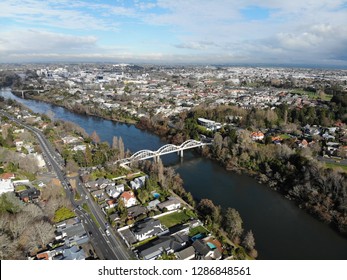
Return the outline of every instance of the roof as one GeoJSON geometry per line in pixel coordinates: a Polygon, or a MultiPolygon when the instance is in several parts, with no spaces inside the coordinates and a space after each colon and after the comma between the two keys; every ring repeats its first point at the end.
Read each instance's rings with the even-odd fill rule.
{"type": "Polygon", "coordinates": [[[195,250],[193,246],[190,246],[176,253],[177,258],[181,260],[184,260],[193,258],[195,255],[195,250]]]}
{"type": "Polygon", "coordinates": [[[14,179],[15,178],[15,174],[13,173],[3,173],[0,177],[2,179],[6,180],[10,179],[14,179]]]}
{"type": "Polygon", "coordinates": [[[64,249],[63,254],[63,260],[84,260],[86,256],[84,250],[77,247],[78,246],[72,246],[74,247],[64,249]]]}
{"type": "Polygon", "coordinates": [[[160,208],[164,208],[174,204],[180,204],[180,202],[177,198],[170,196],[172,197],[167,198],[169,199],[163,202],[158,204],[157,206],[160,208]]]}
{"type": "Polygon", "coordinates": [[[163,231],[162,228],[161,222],[158,220],[152,219],[149,219],[136,223],[132,229],[132,231],[136,234],[141,235],[146,233],[150,231],[152,231],[152,235],[155,235],[163,231]]]}
{"type": "Polygon", "coordinates": [[[163,253],[166,252],[171,251],[171,250],[175,252],[181,249],[182,247],[181,243],[177,242],[175,238],[170,236],[162,236],[147,245],[146,248],[139,252],[139,254],[143,259],[147,260],[155,258],[159,256],[163,253]]]}
{"type": "Polygon", "coordinates": [[[125,200],[130,200],[132,198],[136,198],[133,192],[131,191],[126,191],[122,193],[120,197],[124,199],[125,200]]]}
{"type": "Polygon", "coordinates": [[[129,216],[131,216],[135,218],[140,215],[143,214],[147,213],[147,208],[143,206],[139,205],[134,205],[136,206],[129,207],[127,211],[129,216]]]}
{"type": "Polygon", "coordinates": [[[192,245],[197,253],[202,256],[206,256],[210,251],[211,250],[206,243],[205,243],[201,240],[199,239],[195,241],[194,242],[192,245]]]}

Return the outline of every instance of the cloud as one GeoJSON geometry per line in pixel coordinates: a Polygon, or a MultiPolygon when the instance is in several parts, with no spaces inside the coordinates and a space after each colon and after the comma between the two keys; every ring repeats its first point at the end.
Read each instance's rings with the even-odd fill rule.
{"type": "Polygon", "coordinates": [[[293,0],[289,1],[267,0],[154,0],[112,1],[100,0],[96,1],[68,0],[0,0],[0,21],[6,27],[0,30],[0,55],[7,54],[7,58],[28,56],[39,59],[40,52],[45,59],[61,56],[67,59],[124,59],[164,61],[187,60],[193,62],[249,62],[274,62],[283,63],[290,62],[315,63],[320,60],[326,63],[334,63],[338,60],[347,65],[347,0],[293,0]]]}

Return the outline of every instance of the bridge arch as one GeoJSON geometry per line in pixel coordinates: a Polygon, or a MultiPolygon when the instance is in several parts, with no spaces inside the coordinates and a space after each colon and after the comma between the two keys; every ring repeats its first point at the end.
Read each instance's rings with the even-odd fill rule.
{"type": "Polygon", "coordinates": [[[169,152],[173,152],[179,150],[179,147],[173,144],[168,144],[166,145],[165,145],[160,148],[155,152],[158,154],[160,154],[169,152]]]}
{"type": "Polygon", "coordinates": [[[154,152],[150,150],[142,150],[140,151],[139,151],[132,155],[129,159],[131,161],[139,160],[144,159],[148,157],[152,157],[156,156],[156,152],[154,152]]]}
{"type": "Polygon", "coordinates": [[[190,140],[185,141],[185,142],[180,145],[180,148],[186,148],[194,146],[201,146],[203,145],[202,142],[198,142],[200,141],[190,139],[190,140]]]}

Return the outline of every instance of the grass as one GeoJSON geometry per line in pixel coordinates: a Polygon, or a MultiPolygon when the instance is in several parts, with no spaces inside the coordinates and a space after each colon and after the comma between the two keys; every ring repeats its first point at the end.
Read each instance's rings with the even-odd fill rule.
{"type": "Polygon", "coordinates": [[[65,207],[60,207],[55,213],[53,220],[56,223],[63,221],[76,216],[74,212],[71,210],[65,207]]]}
{"type": "Polygon", "coordinates": [[[81,199],[81,195],[76,191],[74,197],[75,200],[80,200],[81,199]]]}
{"type": "Polygon", "coordinates": [[[135,244],[133,244],[134,249],[135,248],[143,245],[148,243],[153,240],[157,239],[157,236],[153,236],[145,240],[139,242],[135,244]]]}
{"type": "Polygon", "coordinates": [[[333,96],[332,95],[324,94],[321,96],[318,94],[314,92],[306,91],[303,89],[294,89],[290,92],[293,94],[304,95],[306,95],[310,98],[308,99],[318,99],[323,98],[321,99],[325,101],[329,101],[331,100],[333,96]]]}
{"type": "Polygon", "coordinates": [[[176,225],[181,224],[182,224],[187,221],[192,217],[183,211],[179,211],[181,212],[177,212],[158,218],[162,224],[169,228],[176,225]]]}
{"type": "Polygon", "coordinates": [[[344,165],[336,163],[325,163],[326,167],[328,168],[337,169],[341,169],[345,172],[347,172],[347,165],[344,165]]]}
{"type": "Polygon", "coordinates": [[[15,187],[15,191],[18,192],[26,190],[28,188],[24,185],[19,185],[15,187]]]}
{"type": "Polygon", "coordinates": [[[205,228],[202,226],[198,226],[194,228],[192,228],[189,232],[189,236],[194,236],[200,233],[206,233],[206,235],[209,231],[205,228]]]}
{"type": "Polygon", "coordinates": [[[279,136],[283,139],[289,139],[292,137],[290,135],[286,134],[282,134],[279,136]]]}

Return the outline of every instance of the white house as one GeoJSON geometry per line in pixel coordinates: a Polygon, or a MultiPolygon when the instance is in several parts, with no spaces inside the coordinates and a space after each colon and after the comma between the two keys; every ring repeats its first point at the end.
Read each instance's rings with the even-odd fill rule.
{"type": "Polygon", "coordinates": [[[124,185],[122,184],[120,185],[115,186],[113,185],[108,185],[106,188],[106,192],[109,196],[113,198],[117,198],[123,191],[124,193],[124,185]]]}
{"type": "Polygon", "coordinates": [[[157,206],[160,210],[167,209],[169,211],[173,210],[178,209],[181,207],[181,202],[176,198],[171,196],[171,197],[167,198],[169,199],[161,203],[157,204],[157,206]]]}
{"type": "Polygon", "coordinates": [[[131,191],[125,191],[120,195],[120,199],[124,202],[125,207],[127,207],[128,208],[137,204],[137,200],[133,192],[131,191]]]}
{"type": "Polygon", "coordinates": [[[0,179],[0,195],[2,195],[4,193],[10,192],[14,192],[14,186],[11,179],[0,179]]]}
{"type": "Polygon", "coordinates": [[[161,223],[159,220],[149,219],[135,224],[135,225],[132,229],[132,231],[135,237],[138,241],[141,241],[149,238],[156,235],[166,232],[167,230],[161,223]]]}
{"type": "Polygon", "coordinates": [[[144,186],[145,185],[146,177],[148,176],[143,176],[141,177],[135,178],[134,180],[130,182],[130,185],[133,190],[136,190],[144,186]]]}

